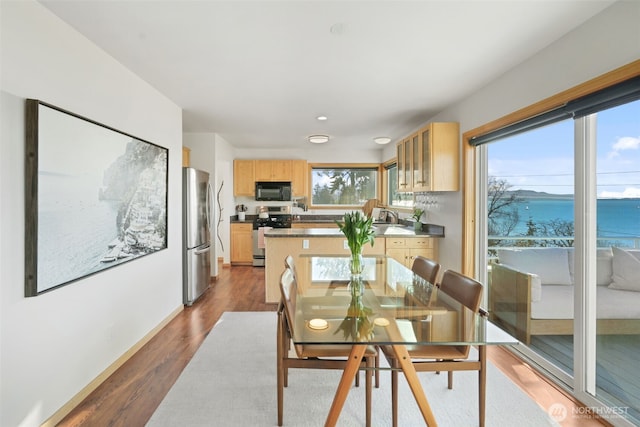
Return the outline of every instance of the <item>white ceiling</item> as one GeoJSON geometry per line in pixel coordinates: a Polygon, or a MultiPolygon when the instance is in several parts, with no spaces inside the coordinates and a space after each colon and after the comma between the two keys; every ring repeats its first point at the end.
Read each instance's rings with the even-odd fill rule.
{"type": "Polygon", "coordinates": [[[375,136],[402,137],[426,122],[433,115],[474,92],[610,5],[612,1],[561,0],[533,1],[269,1],[112,1],[42,1],[40,2],[182,108],[184,132],[217,132],[233,146],[245,148],[306,148],[306,137],[317,133],[330,135],[330,145],[338,150],[343,146],[372,149],[375,136]],[[329,117],[325,123],[315,119],[320,114],[329,117]]]}

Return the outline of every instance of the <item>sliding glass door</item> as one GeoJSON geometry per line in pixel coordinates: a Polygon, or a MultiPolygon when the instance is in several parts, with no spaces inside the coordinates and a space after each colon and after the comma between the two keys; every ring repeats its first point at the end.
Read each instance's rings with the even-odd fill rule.
{"type": "MultiPolygon", "coordinates": [[[[557,118],[528,129],[497,138],[479,147],[482,175],[478,181],[486,183],[485,200],[480,206],[484,227],[480,260],[488,285],[488,305],[494,321],[515,335],[525,344],[523,353],[568,387],[595,412],[613,425],[633,425],[640,422],[640,311],[640,101],[633,101],[573,118],[557,118]]],[[[577,418],[593,414],[565,414],[577,418]]]]}
{"type": "Polygon", "coordinates": [[[591,132],[584,139],[593,139],[596,173],[596,239],[591,244],[595,246],[595,275],[588,285],[596,291],[592,296],[595,301],[596,329],[587,330],[591,339],[587,341],[588,348],[593,348],[595,355],[593,362],[586,364],[587,390],[609,406],[610,411],[602,414],[606,419],[619,417],[640,420],[640,336],[637,323],[640,318],[640,100],[602,111],[584,120],[594,122],[586,127],[591,132]],[[595,388],[588,382],[593,378],[595,388]]]}

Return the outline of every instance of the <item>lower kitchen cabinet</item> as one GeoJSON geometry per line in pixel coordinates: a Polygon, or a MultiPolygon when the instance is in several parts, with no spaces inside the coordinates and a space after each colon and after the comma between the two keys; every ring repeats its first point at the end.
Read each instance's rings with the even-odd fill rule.
{"type": "Polygon", "coordinates": [[[412,237],[402,238],[388,237],[390,238],[386,238],[386,254],[400,262],[410,269],[416,256],[421,256],[438,261],[437,260],[437,244],[435,238],[412,237]]]}
{"type": "Polygon", "coordinates": [[[253,227],[251,223],[232,223],[230,229],[231,233],[230,237],[231,255],[231,264],[246,265],[251,265],[253,261],[252,230],[253,227]]]}

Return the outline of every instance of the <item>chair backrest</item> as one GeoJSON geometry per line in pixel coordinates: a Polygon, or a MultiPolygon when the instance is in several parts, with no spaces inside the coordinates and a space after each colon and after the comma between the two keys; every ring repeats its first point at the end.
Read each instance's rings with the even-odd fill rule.
{"type": "Polygon", "coordinates": [[[440,287],[441,291],[445,293],[474,312],[478,312],[482,296],[483,287],[482,284],[471,278],[451,270],[448,270],[444,272],[440,287]]]}
{"type": "Polygon", "coordinates": [[[290,268],[285,268],[280,279],[281,301],[284,305],[284,309],[288,325],[293,325],[294,318],[296,309],[297,285],[293,272],[290,268]]]}
{"type": "Polygon", "coordinates": [[[285,268],[286,268],[290,269],[293,275],[293,280],[297,282],[297,273],[294,259],[292,255],[287,255],[285,259],[285,268]]]}
{"type": "Polygon", "coordinates": [[[441,267],[440,264],[433,260],[420,256],[416,256],[413,262],[412,267],[412,271],[430,283],[435,285],[438,273],[441,267]]]}

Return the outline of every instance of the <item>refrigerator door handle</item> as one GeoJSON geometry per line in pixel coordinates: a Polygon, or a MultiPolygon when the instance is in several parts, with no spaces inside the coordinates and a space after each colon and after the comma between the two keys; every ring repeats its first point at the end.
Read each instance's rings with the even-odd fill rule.
{"type": "Polygon", "coordinates": [[[206,199],[206,213],[207,221],[209,229],[213,228],[212,227],[212,210],[213,192],[212,187],[208,182],[207,186],[206,199]]]}
{"type": "Polygon", "coordinates": [[[196,255],[199,255],[210,252],[210,246],[208,246],[205,248],[194,251],[195,256],[196,255]]]}

